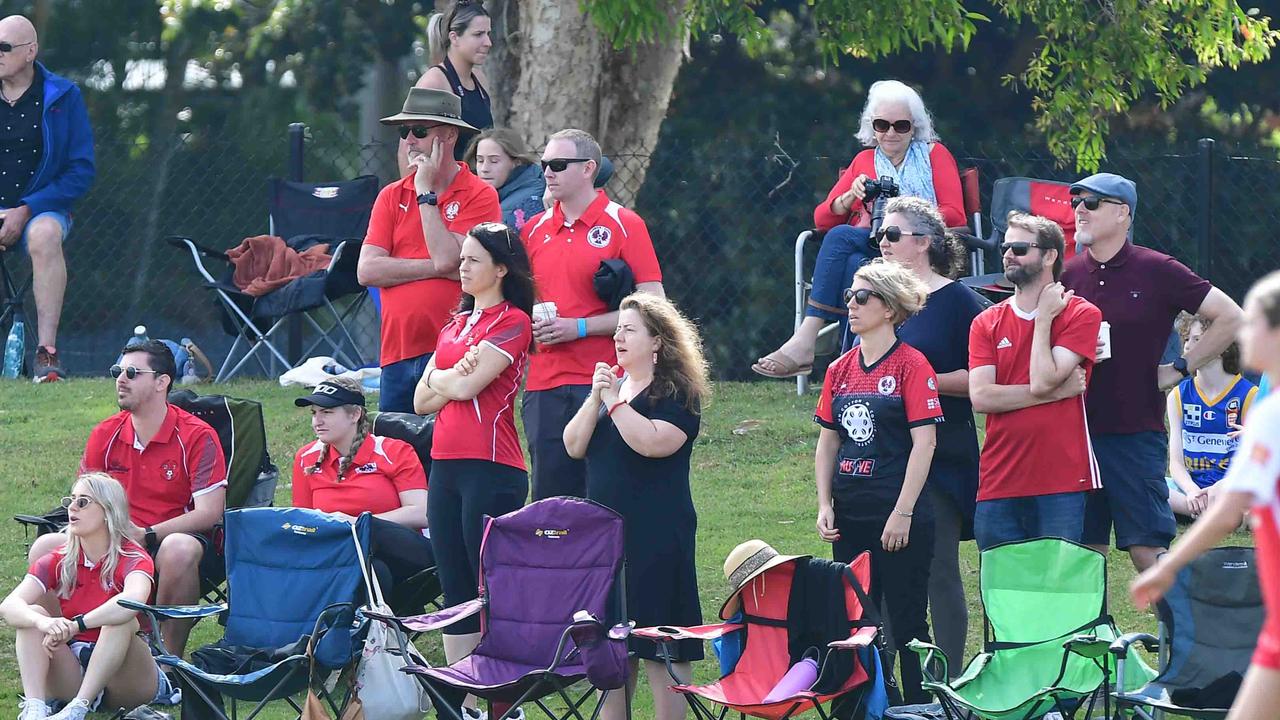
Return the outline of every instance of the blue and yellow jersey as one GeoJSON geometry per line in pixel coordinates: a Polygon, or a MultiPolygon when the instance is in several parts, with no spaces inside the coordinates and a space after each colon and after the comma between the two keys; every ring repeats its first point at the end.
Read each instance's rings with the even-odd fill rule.
{"type": "Polygon", "coordinates": [[[1237,374],[1228,389],[1213,399],[1206,397],[1195,383],[1194,376],[1184,380],[1174,389],[1181,412],[1182,443],[1184,464],[1194,482],[1201,488],[1210,487],[1224,476],[1238,444],[1238,438],[1228,437],[1233,425],[1241,425],[1257,393],[1257,386],[1237,374]]]}

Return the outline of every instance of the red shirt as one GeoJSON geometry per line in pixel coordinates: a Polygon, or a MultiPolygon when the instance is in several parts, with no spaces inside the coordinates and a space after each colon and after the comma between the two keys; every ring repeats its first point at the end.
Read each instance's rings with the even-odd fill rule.
{"type": "MultiPolygon", "coordinates": [[[[891,512],[901,492],[909,456],[914,444],[910,432],[911,428],[943,422],[943,411],[938,397],[936,375],[924,355],[914,348],[898,341],[888,353],[869,367],[863,366],[860,345],[839,358],[828,368],[815,413],[815,421],[824,427],[836,431],[841,439],[832,491],[839,516],[851,519],[884,520],[891,512]]],[[[931,512],[926,502],[917,506],[924,516],[931,512]]]]}
{"type": "MultiPolygon", "coordinates": [[[[986,438],[980,455],[978,501],[1093,490],[1102,487],[1088,437],[1083,398],[1075,397],[1007,412],[986,415],[986,438]]],[[[983,311],[972,323],[969,337],[970,371],[985,366],[995,367],[996,385],[1030,385],[1030,363],[1035,313],[1024,313],[1015,306],[1012,297],[983,311]]],[[[1084,357],[1083,368],[1091,376],[1102,313],[1090,303],[1075,296],[1051,324],[1050,344],[1068,349],[1084,357]]]]}
{"type": "MultiPolygon", "coordinates": [[[[459,281],[446,278],[430,278],[381,288],[381,341],[380,364],[384,367],[395,362],[433,352],[435,338],[458,304],[461,291],[459,281]]],[[[430,259],[414,184],[415,170],[406,177],[383,188],[373,206],[365,242],[385,250],[396,259],[430,259]]],[[[438,204],[434,211],[439,212],[450,233],[467,234],[476,224],[503,219],[497,191],[473,174],[465,163],[459,162],[459,171],[447,189],[438,194],[438,204]]]]}
{"type": "MultiPolygon", "coordinates": [[[[81,563],[76,573],[75,585],[68,598],[58,597],[62,617],[70,619],[98,608],[123,591],[126,577],[134,573],[143,573],[150,580],[154,578],[154,564],[152,558],[141,546],[129,539],[122,541],[121,553],[114,572],[109,581],[107,587],[103,587],[100,564],[91,564],[81,551],[81,563]]],[[[57,593],[61,575],[60,565],[67,552],[65,546],[39,557],[29,568],[27,574],[38,582],[46,592],[57,593]]],[[[97,642],[101,628],[91,628],[76,635],[71,639],[82,642],[97,642]]],[[[149,622],[145,615],[139,614],[138,619],[144,631],[149,629],[149,622]]]]}
{"type": "Polygon", "coordinates": [[[227,484],[227,464],[215,431],[204,421],[173,405],[169,405],[167,414],[156,434],[144,448],[138,445],[130,412],[123,411],[105,420],[94,428],[86,444],[79,472],[99,471],[108,473],[123,485],[129,502],[131,520],[140,527],[150,527],[184,514],[194,508],[194,498],[227,484]]]}
{"type": "Polygon", "coordinates": [[[428,489],[427,479],[421,462],[411,445],[404,441],[370,434],[364,438],[342,480],[337,480],[339,455],[318,440],[297,451],[293,471],[292,505],[296,507],[316,509],[325,512],[341,512],[354,516],[367,511],[376,515],[403,507],[399,492],[428,489]],[[322,452],[325,458],[318,469],[314,467],[322,452]]]}
{"type": "Polygon", "coordinates": [[[435,359],[436,368],[450,368],[460,360],[472,346],[485,345],[501,353],[512,362],[470,402],[450,401],[438,412],[432,443],[432,459],[480,459],[525,470],[524,457],[514,421],[514,401],[527,367],[532,334],[530,317],[520,309],[505,302],[476,313],[457,313],[439,334],[435,359]]]}
{"type": "MultiPolygon", "coordinates": [[[[935,195],[938,209],[948,227],[961,227],[967,225],[957,163],[949,151],[940,142],[934,142],[929,153],[935,195]]],[[[814,222],[816,227],[825,230],[844,224],[857,225],[869,219],[870,209],[856,202],[848,215],[837,215],[831,211],[832,201],[850,189],[855,178],[862,173],[873,180],[878,177],[874,160],[875,148],[869,148],[859,153],[843,172],[825,200],[814,209],[814,222]]]]}
{"type": "MultiPolygon", "coordinates": [[[[629,265],[637,284],[662,281],[661,272],[647,227],[636,213],[610,200],[601,189],[582,216],[571,224],[567,224],[560,203],[532,219],[523,228],[522,235],[531,263],[541,301],[556,302],[558,316],[570,318],[586,318],[607,313],[609,308],[594,290],[593,277],[603,259],[620,258],[629,265]]],[[[612,336],[592,335],[575,341],[540,347],[530,360],[526,390],[536,391],[574,384],[589,384],[597,362],[615,363],[616,357],[612,336]]]]}
{"type": "Polygon", "coordinates": [[[1165,396],[1158,387],[1157,368],[1169,339],[1173,322],[1181,310],[1196,313],[1213,286],[1174,258],[1127,241],[1122,249],[1104,264],[1099,262],[1085,251],[1065,262],[1061,280],[1064,285],[1099,308],[1103,319],[1110,323],[1112,357],[1097,366],[1086,397],[1090,430],[1095,433],[1165,432],[1165,396]]]}

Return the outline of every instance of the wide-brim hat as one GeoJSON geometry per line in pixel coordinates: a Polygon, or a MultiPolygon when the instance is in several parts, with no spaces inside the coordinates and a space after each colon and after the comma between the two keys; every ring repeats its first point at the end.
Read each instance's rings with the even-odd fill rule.
{"type": "Polygon", "coordinates": [[[724,574],[732,592],[720,610],[720,619],[727,620],[740,609],[740,592],[752,579],[777,566],[793,560],[811,557],[807,555],[781,555],[767,543],[758,539],[752,539],[740,544],[729,553],[724,564],[724,574]]]}
{"type": "Polygon", "coordinates": [[[463,120],[461,113],[461,99],[450,91],[415,87],[410,89],[400,113],[380,119],[381,124],[391,125],[404,123],[432,121],[474,131],[479,130],[463,120]]]}

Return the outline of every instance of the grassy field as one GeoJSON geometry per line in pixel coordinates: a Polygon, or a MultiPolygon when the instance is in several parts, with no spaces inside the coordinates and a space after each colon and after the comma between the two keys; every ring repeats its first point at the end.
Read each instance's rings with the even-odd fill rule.
{"type": "MultiPolygon", "coordinates": [[[[829,550],[818,538],[814,528],[815,503],[812,462],[817,432],[811,420],[814,396],[798,398],[786,383],[720,384],[706,413],[693,458],[693,494],[699,517],[697,558],[704,618],[713,620],[728,591],[721,570],[725,555],[743,539],[762,538],[781,552],[828,556],[829,550]]],[[[7,381],[0,384],[0,516],[48,509],[69,490],[88,433],[94,424],[116,410],[112,383],[105,379],[81,379],[41,387],[7,381]]],[[[271,456],[283,470],[276,496],[278,506],[289,504],[289,466],[295,450],[311,437],[307,414],[291,404],[300,391],[264,382],[240,382],[219,389],[223,393],[260,399],[264,404],[271,456]]],[[[1133,609],[1125,590],[1134,573],[1126,555],[1112,552],[1109,563],[1111,610],[1123,630],[1154,630],[1152,615],[1133,609]]],[[[7,592],[24,573],[25,538],[17,523],[0,521],[0,538],[6,551],[0,554],[0,585],[7,592]]],[[[976,591],[977,553],[972,541],[962,545],[961,557],[971,616],[967,657],[980,646],[981,612],[976,591]]],[[[15,707],[20,689],[9,628],[0,629],[0,707],[15,707]]],[[[217,624],[203,621],[192,636],[191,649],[217,638],[217,624]]],[[[649,717],[647,691],[638,692],[637,718],[649,717]]],[[[715,677],[714,659],[699,665],[698,679],[715,677]]],[[[1232,540],[1248,543],[1244,535],[1232,540]]]]}

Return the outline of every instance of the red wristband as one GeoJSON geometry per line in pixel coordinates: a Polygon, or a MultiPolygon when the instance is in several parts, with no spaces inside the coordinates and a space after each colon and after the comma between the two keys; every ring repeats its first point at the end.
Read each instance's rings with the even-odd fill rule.
{"type": "Polygon", "coordinates": [[[620,400],[608,408],[607,415],[611,417],[615,410],[619,407],[627,404],[626,401],[620,400]]]}

